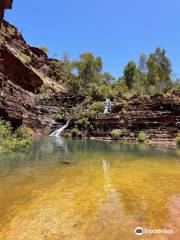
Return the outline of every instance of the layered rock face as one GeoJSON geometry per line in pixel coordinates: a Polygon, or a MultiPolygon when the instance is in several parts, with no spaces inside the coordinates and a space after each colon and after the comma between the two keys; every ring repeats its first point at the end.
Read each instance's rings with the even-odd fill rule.
{"type": "Polygon", "coordinates": [[[0,38],[0,65],[1,71],[5,75],[14,83],[29,91],[34,92],[41,87],[43,83],[56,92],[61,92],[64,90],[62,84],[56,83],[58,82],[52,80],[52,76],[56,76],[56,80],[57,80],[61,83],[64,81],[65,77],[62,71],[58,71],[51,66],[52,59],[48,58],[46,53],[42,50],[28,45],[25,41],[22,36],[15,27],[11,25],[2,19],[0,29],[1,33],[0,38]]]}
{"type": "MultiPolygon", "coordinates": [[[[65,74],[55,65],[56,59],[49,59],[46,53],[42,50],[28,45],[22,36],[15,27],[2,19],[0,29],[0,118],[10,121],[15,128],[22,124],[31,128],[38,134],[48,134],[66,122],[66,119],[75,117],[74,113],[78,113],[78,108],[81,104],[85,100],[86,96],[79,95],[70,95],[66,93],[63,85],[66,80],[65,74]],[[47,90],[51,90],[50,96],[46,96],[39,94],[42,90],[43,94],[47,90]]],[[[100,115],[92,121],[93,129],[88,132],[89,136],[99,137],[110,138],[112,130],[117,129],[122,129],[121,139],[125,139],[128,141],[135,141],[140,131],[144,131],[147,135],[150,142],[169,143],[175,143],[175,138],[180,129],[180,97],[177,93],[169,97],[159,95],[141,98],[136,97],[129,99],[123,99],[118,103],[113,106],[113,112],[109,115],[100,115]]]]}
{"type": "Polygon", "coordinates": [[[151,143],[169,144],[169,142],[175,143],[175,138],[180,131],[180,97],[177,93],[169,97],[158,95],[153,96],[149,97],[139,98],[134,97],[134,98],[128,100],[124,99],[121,103],[116,104],[113,108],[113,112],[109,115],[104,116],[104,115],[97,117],[94,121],[94,130],[89,132],[89,135],[96,137],[104,137],[106,138],[111,136],[111,131],[115,129],[122,129],[122,134],[121,139],[125,139],[128,141],[134,141],[137,137],[140,131],[142,131],[146,133],[151,143]]]}
{"type": "Polygon", "coordinates": [[[48,58],[46,54],[43,50],[29,46],[15,27],[2,19],[0,29],[0,117],[11,122],[14,127],[16,127],[23,124],[32,128],[38,133],[47,133],[49,132],[54,121],[51,114],[43,113],[44,104],[40,101],[38,93],[40,92],[41,87],[46,86],[46,88],[51,90],[51,95],[64,94],[64,89],[62,85],[65,80],[65,76],[63,72],[58,69],[53,68],[51,63],[53,60],[48,58]],[[54,81],[52,76],[56,78],[54,81]]]}

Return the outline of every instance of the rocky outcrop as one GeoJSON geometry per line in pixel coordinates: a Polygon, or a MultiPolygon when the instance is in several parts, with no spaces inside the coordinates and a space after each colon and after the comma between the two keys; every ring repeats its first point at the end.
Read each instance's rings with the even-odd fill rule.
{"type": "Polygon", "coordinates": [[[48,58],[46,53],[42,50],[28,45],[24,39],[21,33],[19,33],[17,29],[13,26],[4,20],[1,21],[0,50],[0,67],[2,72],[14,83],[20,86],[28,91],[35,92],[44,84],[50,88],[55,92],[60,92],[64,91],[62,84],[64,82],[65,76],[63,72],[56,68],[53,68],[52,64],[52,60],[48,58]],[[51,77],[57,76],[55,80],[51,77]]]}
{"type": "MultiPolygon", "coordinates": [[[[72,95],[65,92],[63,85],[66,80],[66,76],[58,66],[57,60],[48,58],[47,54],[41,49],[28,45],[21,34],[17,29],[2,19],[1,23],[0,48],[0,117],[11,122],[15,129],[22,124],[33,129],[37,134],[48,134],[66,122],[67,119],[79,117],[74,115],[91,105],[91,101],[87,103],[87,106],[82,106],[87,96],[79,95],[72,95]]],[[[127,141],[135,141],[140,131],[144,131],[147,135],[150,142],[157,142],[162,143],[169,142],[173,143],[178,132],[180,132],[180,96],[175,93],[170,96],[157,95],[143,98],[138,97],[134,97],[130,99],[122,99],[114,105],[111,115],[105,115],[101,114],[92,121],[93,128],[91,128],[87,134],[91,137],[99,137],[107,138],[111,137],[112,130],[121,128],[122,132],[120,139],[124,139],[127,141]]]]}
{"type": "Polygon", "coordinates": [[[150,142],[161,143],[169,143],[170,142],[175,143],[175,138],[180,131],[180,97],[177,95],[167,96],[157,95],[141,98],[136,97],[129,99],[122,99],[121,102],[114,105],[112,113],[109,115],[102,115],[94,119],[94,124],[93,130],[89,132],[89,136],[100,137],[105,137],[103,138],[111,137],[112,130],[117,129],[122,129],[122,134],[120,139],[124,139],[128,141],[134,141],[137,137],[140,131],[142,131],[146,133],[150,142]]]}
{"type": "Polygon", "coordinates": [[[0,72],[0,117],[11,122],[12,126],[15,128],[21,125],[24,125],[29,127],[33,129],[36,134],[46,133],[50,131],[50,127],[54,122],[52,118],[45,115],[46,116],[41,116],[41,114],[39,114],[39,110],[37,106],[37,102],[38,102],[36,95],[26,90],[10,81],[7,77],[5,78],[0,72]]]}
{"type": "Polygon", "coordinates": [[[7,9],[12,9],[12,6],[13,0],[0,0],[0,20],[4,18],[4,11],[7,9]]]}
{"type": "MultiPolygon", "coordinates": [[[[20,86],[24,89],[33,92],[37,91],[35,90],[41,87],[43,83],[43,79],[27,64],[22,60],[16,56],[16,53],[11,49],[7,46],[3,46],[1,49],[1,56],[2,60],[1,63],[4,67],[3,70],[5,75],[14,83],[20,86]]],[[[27,58],[26,54],[23,58],[27,58]]]]}
{"type": "MultiPolygon", "coordinates": [[[[49,133],[51,130],[51,126],[55,123],[52,110],[54,106],[50,107],[48,112],[44,112],[45,102],[40,100],[40,96],[41,88],[43,88],[43,93],[46,89],[51,90],[51,95],[62,94],[64,93],[63,83],[66,78],[63,72],[52,65],[52,59],[49,59],[46,53],[42,50],[28,45],[21,34],[16,28],[4,20],[1,21],[0,50],[0,117],[11,122],[14,127],[17,127],[22,124],[32,128],[37,133],[49,133]],[[53,79],[52,76],[56,76],[56,79],[53,79]]],[[[56,110],[59,112],[62,104],[59,103],[56,110]]]]}

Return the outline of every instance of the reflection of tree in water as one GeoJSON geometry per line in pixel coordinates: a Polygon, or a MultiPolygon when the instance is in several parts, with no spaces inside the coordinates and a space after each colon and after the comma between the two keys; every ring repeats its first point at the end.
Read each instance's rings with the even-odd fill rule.
{"type": "Polygon", "coordinates": [[[138,146],[134,146],[115,144],[106,144],[92,141],[80,140],[75,141],[58,138],[43,137],[35,140],[33,146],[23,153],[13,153],[0,155],[0,173],[1,179],[0,183],[2,187],[6,186],[6,178],[14,184],[14,189],[17,189],[18,194],[17,199],[23,198],[26,192],[26,196],[32,191],[33,187],[41,188],[48,187],[54,189],[55,184],[59,182],[62,187],[62,191],[72,196],[72,208],[75,213],[77,210],[81,217],[94,216],[103,207],[106,212],[108,206],[113,208],[107,213],[110,214],[117,207],[118,203],[125,215],[130,216],[134,216],[138,219],[140,223],[148,223],[149,225],[162,227],[167,222],[169,210],[169,200],[175,193],[179,193],[179,189],[180,175],[179,177],[180,164],[178,159],[174,154],[160,155],[160,151],[153,152],[149,149],[139,148],[138,146]],[[67,166],[63,165],[64,161],[80,164],[71,164],[67,166]],[[18,190],[21,183],[25,193],[18,190]],[[63,184],[60,180],[65,177],[63,184]]]}
{"type": "Polygon", "coordinates": [[[65,159],[71,160],[68,156],[68,149],[67,142],[60,138],[55,138],[51,139],[48,137],[42,137],[39,139],[35,139],[32,146],[24,151],[20,152],[14,152],[3,154],[0,155],[0,175],[5,175],[12,171],[13,169],[29,167],[29,171],[31,167],[38,166],[43,166],[44,168],[48,165],[57,163],[61,164],[61,162],[65,159]]]}

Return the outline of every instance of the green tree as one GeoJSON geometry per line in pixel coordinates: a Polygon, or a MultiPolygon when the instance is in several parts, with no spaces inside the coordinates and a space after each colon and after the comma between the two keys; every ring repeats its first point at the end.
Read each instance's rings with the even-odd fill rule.
{"type": "Polygon", "coordinates": [[[62,67],[63,70],[66,75],[67,78],[70,78],[72,75],[72,64],[69,58],[69,57],[68,53],[63,53],[63,56],[61,61],[62,67]]]}
{"type": "Polygon", "coordinates": [[[148,75],[147,74],[148,80],[148,84],[151,86],[155,86],[157,92],[160,93],[164,92],[171,87],[172,83],[171,78],[172,70],[171,63],[169,59],[166,54],[166,49],[156,48],[155,52],[151,54],[150,55],[147,61],[148,75]]]}
{"type": "Polygon", "coordinates": [[[136,80],[138,73],[138,69],[136,63],[134,61],[130,61],[125,67],[124,72],[124,79],[126,84],[129,89],[133,89],[133,86],[136,80]]]}
{"type": "Polygon", "coordinates": [[[176,91],[180,92],[180,79],[176,79],[176,80],[173,84],[173,89],[176,91]]]}
{"type": "Polygon", "coordinates": [[[142,53],[139,58],[139,63],[138,67],[141,72],[145,74],[146,74],[148,69],[147,68],[147,56],[143,53],[142,53]]]}
{"type": "Polygon", "coordinates": [[[73,65],[73,66],[77,71],[77,75],[80,82],[84,90],[88,90],[87,89],[91,83],[101,83],[102,81],[101,73],[103,65],[102,62],[101,58],[99,57],[94,56],[93,54],[89,52],[84,52],[86,53],[81,54],[79,60],[74,62],[73,65]]]}
{"type": "Polygon", "coordinates": [[[115,78],[108,72],[104,72],[106,73],[103,73],[102,77],[105,83],[110,84],[114,82],[115,80],[115,78]]]}
{"type": "Polygon", "coordinates": [[[138,69],[139,67],[139,75],[141,84],[141,88],[143,92],[143,94],[146,94],[148,91],[148,87],[147,74],[148,70],[147,65],[147,57],[144,53],[140,55],[138,69]]]}
{"type": "Polygon", "coordinates": [[[121,96],[128,95],[126,94],[130,91],[129,90],[124,79],[125,78],[120,78],[115,82],[114,87],[115,95],[118,97],[123,97],[121,96]]]}

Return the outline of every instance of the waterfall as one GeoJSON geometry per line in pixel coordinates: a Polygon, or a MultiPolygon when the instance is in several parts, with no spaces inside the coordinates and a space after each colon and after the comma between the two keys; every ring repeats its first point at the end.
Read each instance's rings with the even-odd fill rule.
{"type": "Polygon", "coordinates": [[[104,103],[104,114],[107,114],[111,113],[112,105],[112,103],[110,99],[106,98],[106,101],[104,103]]]}
{"type": "Polygon", "coordinates": [[[69,120],[64,126],[58,129],[49,135],[50,136],[55,136],[56,137],[61,135],[69,125],[69,121],[70,122],[69,120]]]}

